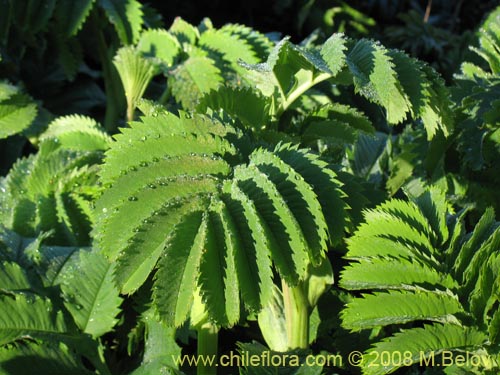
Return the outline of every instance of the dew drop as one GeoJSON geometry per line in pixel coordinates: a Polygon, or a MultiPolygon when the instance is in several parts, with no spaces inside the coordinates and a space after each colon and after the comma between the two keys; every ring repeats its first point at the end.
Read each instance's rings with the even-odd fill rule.
{"type": "Polygon", "coordinates": [[[134,196],[132,196],[128,197],[128,200],[131,201],[137,201],[138,199],[138,198],[134,196]]]}
{"type": "Polygon", "coordinates": [[[147,140],[147,137],[145,136],[143,136],[139,139],[143,142],[147,140]]]}

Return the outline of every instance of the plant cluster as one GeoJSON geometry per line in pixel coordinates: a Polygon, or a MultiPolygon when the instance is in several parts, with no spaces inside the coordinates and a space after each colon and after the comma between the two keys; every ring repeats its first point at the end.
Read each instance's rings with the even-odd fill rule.
{"type": "MultiPolygon", "coordinates": [[[[231,23],[217,28],[206,18],[197,27],[178,17],[168,29],[159,27],[155,11],[135,1],[100,0],[78,2],[6,1],[8,12],[3,15],[0,72],[12,72],[0,84],[0,137],[8,157],[2,166],[7,172],[0,180],[0,371],[5,374],[124,374],[191,373],[195,370],[174,360],[182,354],[221,355],[224,351],[294,353],[301,357],[330,354],[346,356],[352,349],[366,353],[358,369],[340,361],[335,368],[318,366],[271,369],[274,373],[426,373],[469,374],[498,373],[500,333],[500,225],[494,213],[500,211],[494,162],[500,157],[499,119],[500,7],[490,14],[481,27],[475,61],[464,62],[450,87],[429,64],[372,40],[336,32],[323,42],[312,37],[297,45],[288,38],[276,40],[249,27],[231,23]],[[474,357],[442,367],[430,367],[430,359],[443,352],[474,357]],[[404,360],[376,362],[375,353],[404,353],[404,360]],[[30,79],[34,65],[47,70],[39,81],[30,79]],[[86,49],[95,40],[96,52],[86,49]],[[32,82],[51,90],[37,90],[32,82]],[[59,102],[69,103],[63,112],[59,102]]],[[[241,374],[265,374],[269,367],[240,367],[241,374]]],[[[197,374],[215,374],[218,367],[199,364],[197,374]]]]}

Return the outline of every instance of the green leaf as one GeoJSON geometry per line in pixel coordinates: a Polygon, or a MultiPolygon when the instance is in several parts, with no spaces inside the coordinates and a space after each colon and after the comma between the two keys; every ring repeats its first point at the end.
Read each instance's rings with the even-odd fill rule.
{"type": "Polygon", "coordinates": [[[88,333],[95,337],[98,337],[111,330],[117,321],[116,316],[120,311],[119,307],[122,301],[118,294],[118,290],[115,285],[112,278],[113,266],[101,255],[94,251],[89,252],[85,251],[80,251],[79,258],[66,266],[62,272],[61,279],[61,287],[65,301],[65,306],[71,313],[77,325],[83,332],[88,333]]]}
{"type": "Polygon", "coordinates": [[[138,41],[142,27],[143,21],[142,5],[136,0],[98,0],[100,5],[104,10],[109,20],[114,26],[121,42],[126,45],[134,44],[138,41]]]}
{"type": "Polygon", "coordinates": [[[390,138],[384,133],[377,132],[373,137],[360,133],[357,140],[353,147],[352,155],[350,165],[354,174],[367,180],[375,183],[380,184],[384,174],[385,161],[388,157],[388,147],[390,144],[390,138]]]}
{"type": "Polygon", "coordinates": [[[254,51],[244,39],[240,39],[237,34],[233,34],[227,29],[222,28],[220,29],[209,29],[202,33],[198,42],[200,47],[205,49],[210,52],[215,51],[221,54],[223,59],[229,63],[230,69],[234,70],[244,81],[245,79],[245,69],[237,62],[242,61],[248,64],[257,64],[260,60],[256,56],[254,51]]]}
{"type": "Polygon", "coordinates": [[[308,262],[307,246],[306,238],[298,221],[291,210],[287,202],[269,176],[263,173],[256,167],[251,166],[246,168],[236,168],[234,174],[235,179],[239,181],[238,185],[254,203],[256,209],[265,225],[269,228],[269,232],[265,231],[271,238],[268,245],[273,260],[282,278],[292,285],[296,284],[298,280],[304,278],[308,262]]]}
{"type": "Polygon", "coordinates": [[[40,144],[40,148],[37,154],[19,162],[14,166],[6,181],[6,193],[8,197],[8,208],[12,212],[9,218],[9,225],[20,234],[26,237],[35,237],[41,232],[53,231],[50,242],[54,244],[60,243],[77,245],[88,244],[89,239],[90,209],[85,207],[96,191],[96,170],[86,166],[100,161],[99,153],[87,152],[74,152],[58,147],[58,143],[48,139],[40,144]],[[77,229],[82,231],[77,233],[77,229]]]}
{"type": "Polygon", "coordinates": [[[116,281],[123,294],[130,294],[136,291],[146,280],[162,254],[166,243],[168,234],[172,231],[179,220],[185,215],[190,213],[193,209],[193,205],[187,201],[190,198],[196,206],[198,197],[188,197],[186,201],[182,201],[174,204],[170,203],[157,210],[149,217],[143,221],[118,257],[118,267],[115,273],[116,281]]]}
{"type": "Polygon", "coordinates": [[[298,222],[306,239],[308,253],[310,261],[316,265],[320,263],[326,249],[327,233],[328,233],[327,224],[320,204],[317,196],[313,189],[300,174],[276,155],[261,149],[254,152],[250,158],[250,165],[255,165],[262,173],[267,174],[287,203],[291,211],[298,222]]]}
{"type": "Polygon", "coordinates": [[[79,357],[72,352],[68,347],[61,343],[48,343],[46,342],[42,344],[36,343],[18,343],[13,346],[0,348],[0,370],[5,374],[30,375],[33,373],[33,369],[37,369],[37,374],[44,375],[64,374],[81,375],[90,375],[94,373],[86,368],[79,357]]]}
{"type": "Polygon", "coordinates": [[[168,31],[177,38],[177,39],[183,46],[185,50],[188,45],[194,45],[200,36],[198,29],[184,20],[180,17],[176,17],[173,23],[168,31]]]}
{"type": "Polygon", "coordinates": [[[0,297],[0,307],[2,311],[10,313],[0,315],[0,345],[7,344],[26,336],[42,339],[64,340],[66,336],[69,340],[76,331],[66,324],[64,317],[61,311],[55,310],[52,304],[49,300],[35,296],[29,296],[16,293],[15,298],[7,296],[0,297]]]}
{"type": "MultiPolygon", "coordinates": [[[[141,367],[151,365],[155,363],[157,367],[160,363],[162,367],[168,366],[176,369],[177,365],[174,360],[175,356],[181,356],[181,349],[176,342],[176,329],[172,327],[169,327],[164,323],[157,320],[152,308],[142,314],[145,325],[145,348],[141,367]]],[[[143,372],[144,374],[148,374],[148,372],[143,372]]]]}
{"type": "Polygon", "coordinates": [[[240,277],[239,281],[242,288],[242,292],[244,299],[250,310],[259,311],[264,304],[271,300],[272,296],[273,275],[271,265],[272,265],[270,257],[271,253],[270,248],[276,246],[274,239],[270,234],[269,230],[256,208],[254,203],[242,190],[235,180],[232,184],[227,183],[224,189],[226,193],[230,193],[233,201],[231,206],[228,204],[229,211],[233,220],[237,223],[237,232],[241,237],[243,245],[242,251],[236,254],[236,266],[240,277]],[[257,299],[253,300],[255,288],[256,286],[259,294],[257,299]],[[246,286],[250,280],[258,282],[251,287],[246,286]],[[250,270],[251,278],[244,279],[245,275],[250,270]],[[252,293],[249,297],[249,292],[252,293]]]}
{"type": "Polygon", "coordinates": [[[370,259],[357,259],[359,263],[352,263],[342,271],[342,279],[340,284],[343,288],[351,290],[384,289],[419,290],[419,288],[433,286],[436,288],[443,288],[454,289],[458,288],[458,283],[452,279],[450,275],[440,273],[428,265],[415,261],[410,261],[403,258],[396,259],[391,257],[381,257],[370,259]]]}
{"type": "Polygon", "coordinates": [[[383,106],[386,110],[387,121],[392,124],[396,124],[401,122],[406,119],[407,114],[410,110],[410,104],[405,97],[397,76],[393,63],[386,49],[379,44],[363,39],[356,43],[347,56],[347,64],[351,73],[354,78],[355,89],[369,100],[383,106]]]}
{"type": "MultiPolygon", "coordinates": [[[[267,252],[258,252],[251,237],[251,229],[247,224],[242,206],[237,201],[231,200],[227,194],[221,197],[224,204],[221,206],[220,217],[222,225],[226,234],[226,244],[227,254],[226,259],[228,280],[227,283],[227,292],[236,300],[234,296],[235,292],[231,292],[230,285],[231,280],[229,276],[234,267],[235,272],[238,281],[231,285],[238,285],[241,292],[241,299],[250,310],[257,311],[261,309],[261,294],[266,298],[268,297],[263,288],[272,285],[271,273],[268,261],[268,256],[267,252]],[[261,256],[265,253],[265,258],[261,259],[257,259],[257,253],[261,256]]],[[[230,184],[227,184],[227,188],[230,188],[230,184]]]]}
{"type": "Polygon", "coordinates": [[[5,99],[0,102],[0,139],[6,138],[14,134],[21,132],[30,126],[37,114],[37,105],[26,95],[18,93],[14,94],[12,93],[13,87],[5,83],[0,86],[0,90],[3,91],[0,95],[5,98],[5,99]]]}
{"type": "MultiPolygon", "coordinates": [[[[476,349],[480,347],[486,343],[487,338],[484,334],[473,327],[464,327],[457,325],[449,324],[445,325],[437,324],[432,325],[426,325],[422,328],[414,328],[402,331],[375,345],[367,351],[368,353],[399,352],[409,352],[408,364],[425,363],[433,364],[432,359],[433,357],[436,364],[441,363],[441,358],[440,354],[447,351],[467,352],[474,353],[476,349]]],[[[391,373],[404,364],[395,362],[378,366],[371,366],[368,364],[373,363],[375,354],[364,355],[362,366],[365,375],[379,375],[391,373]]]]}
{"type": "Polygon", "coordinates": [[[249,27],[243,25],[237,24],[226,24],[220,28],[220,30],[231,35],[236,36],[241,40],[244,40],[253,50],[256,54],[258,58],[262,59],[266,58],[269,54],[272,48],[273,44],[269,38],[263,34],[249,27]]]}
{"type": "Polygon", "coordinates": [[[70,115],[57,118],[50,123],[48,129],[40,136],[39,140],[43,142],[45,140],[52,139],[62,147],[72,150],[84,151],[103,150],[108,149],[112,142],[112,140],[94,119],[88,117],[76,115],[70,115]]]}
{"type": "MultiPolygon", "coordinates": [[[[447,222],[448,206],[447,208],[446,195],[438,188],[432,187],[421,195],[414,199],[415,203],[419,206],[420,210],[427,220],[427,223],[432,230],[427,232],[434,233],[436,240],[436,244],[440,245],[447,241],[449,236],[449,232],[447,222]]],[[[421,224],[425,227],[425,219],[420,219],[421,224]]]]}
{"type": "Polygon", "coordinates": [[[346,226],[348,206],[344,200],[346,196],[342,189],[343,184],[339,180],[337,175],[329,166],[326,162],[321,160],[318,156],[310,152],[283,145],[282,147],[277,147],[276,151],[279,157],[304,179],[312,188],[318,199],[322,209],[323,215],[328,226],[329,242],[333,244],[339,243],[343,237],[346,226]]]}
{"type": "MultiPolygon", "coordinates": [[[[495,254],[490,256],[486,263],[480,268],[474,288],[470,294],[469,299],[470,309],[476,320],[481,324],[490,325],[489,330],[497,338],[499,333],[498,310],[494,308],[495,305],[498,298],[496,295],[496,286],[499,274],[500,258],[495,254]],[[494,318],[490,317],[490,313],[493,313],[494,318]]],[[[492,340],[492,342],[496,342],[496,340],[492,340]]]]}
{"type": "Polygon", "coordinates": [[[180,46],[177,40],[169,33],[165,30],[162,29],[146,30],[142,33],[137,46],[137,50],[141,52],[146,58],[154,58],[160,66],[161,65],[164,69],[171,67],[180,51],[180,46]]]}
{"type": "Polygon", "coordinates": [[[70,37],[76,35],[82,27],[86,20],[94,4],[94,0],[73,1],[69,0],[58,0],[56,9],[55,10],[55,16],[57,20],[58,28],[65,37],[70,37]]]}
{"type": "Polygon", "coordinates": [[[456,296],[449,294],[425,291],[407,292],[390,291],[387,293],[375,293],[372,295],[366,294],[361,298],[356,298],[352,300],[342,312],[342,324],[345,328],[357,331],[363,329],[372,328],[394,324],[404,324],[409,322],[421,320],[428,321],[435,321],[445,323],[458,323],[458,320],[452,315],[464,311],[456,296]]]}
{"type": "Polygon", "coordinates": [[[421,117],[427,132],[428,138],[429,139],[436,133],[437,129],[441,130],[446,137],[452,132],[454,125],[453,113],[451,109],[452,105],[450,98],[450,94],[443,79],[430,67],[423,65],[422,69],[425,73],[430,84],[426,91],[427,105],[422,108],[421,117]]]}
{"type": "Polygon", "coordinates": [[[0,293],[19,292],[24,291],[28,291],[32,289],[30,281],[28,277],[24,271],[17,263],[9,262],[2,262],[0,265],[0,293]]]}
{"type": "Polygon", "coordinates": [[[270,98],[261,95],[257,92],[249,88],[237,89],[226,86],[220,86],[216,91],[214,90],[202,97],[196,109],[203,113],[209,108],[216,110],[222,109],[234,119],[241,122],[246,126],[252,127],[256,129],[260,129],[268,123],[270,119],[271,102],[270,98]]]}
{"type": "Polygon", "coordinates": [[[176,68],[168,80],[173,95],[178,102],[180,102],[184,109],[194,109],[204,94],[208,94],[211,90],[215,90],[223,81],[220,70],[215,65],[214,61],[206,57],[200,56],[195,57],[190,57],[181,65],[176,68]]]}
{"type": "Polygon", "coordinates": [[[334,77],[339,73],[346,64],[346,56],[344,51],[348,50],[347,49],[346,44],[346,39],[342,33],[335,33],[329,38],[325,41],[321,48],[321,54],[323,58],[328,66],[331,72],[334,77]]]}
{"type": "MultiPolygon", "coordinates": [[[[226,265],[225,233],[219,216],[214,212],[209,211],[205,217],[207,233],[204,242],[205,253],[200,264],[199,277],[200,295],[209,317],[214,321],[223,326],[230,326],[237,322],[239,318],[239,298],[237,288],[235,291],[234,286],[228,286],[225,280],[227,276],[225,271],[226,265]],[[236,298],[232,300],[226,300],[226,292],[228,287],[232,289],[230,297],[236,298]],[[231,312],[230,321],[226,312],[226,308],[229,304],[231,312]]],[[[235,278],[233,273],[229,278],[235,278]]]]}
{"type": "Polygon", "coordinates": [[[495,222],[495,211],[489,207],[477,223],[471,236],[465,244],[462,247],[459,252],[453,266],[453,270],[459,279],[465,281],[463,273],[472,260],[473,256],[479,249],[482,244],[493,232],[499,225],[495,222]]]}
{"type": "Polygon", "coordinates": [[[161,317],[169,326],[180,326],[186,319],[191,309],[193,301],[193,293],[197,286],[199,270],[207,229],[205,220],[201,211],[195,211],[189,215],[185,215],[183,219],[171,234],[165,247],[165,253],[159,262],[154,285],[154,299],[161,317]]]}

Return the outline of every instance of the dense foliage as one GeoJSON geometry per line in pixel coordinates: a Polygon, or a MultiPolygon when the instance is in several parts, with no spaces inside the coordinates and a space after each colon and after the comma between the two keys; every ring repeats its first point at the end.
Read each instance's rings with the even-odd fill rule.
{"type": "MultiPolygon", "coordinates": [[[[480,26],[480,33],[461,38],[472,46],[457,48],[452,61],[423,62],[427,45],[410,42],[422,27],[429,33],[432,43],[445,43],[414,8],[401,17],[408,28],[392,27],[392,40],[375,41],[377,22],[344,2],[324,14],[327,23],[300,44],[232,22],[216,28],[207,17],[197,26],[178,17],[165,29],[156,10],[135,0],[57,1],[4,1],[0,22],[0,148],[2,174],[0,184],[0,374],[94,374],[227,373],[234,369],[200,364],[197,368],[175,361],[182,353],[215,357],[234,352],[260,354],[267,352],[298,355],[300,366],[278,367],[243,365],[236,370],[243,374],[286,373],[445,374],[495,374],[500,368],[500,266],[499,177],[494,164],[500,158],[500,7],[490,13],[480,26]],[[327,366],[319,360],[311,367],[306,359],[337,355],[344,359],[327,366]],[[444,79],[438,71],[459,64],[459,72],[444,79]],[[356,366],[346,360],[354,352],[365,356],[356,366]],[[444,352],[448,361],[444,367],[434,361],[444,352]]],[[[298,28],[307,25],[324,5],[312,1],[302,8],[298,28]]]]}

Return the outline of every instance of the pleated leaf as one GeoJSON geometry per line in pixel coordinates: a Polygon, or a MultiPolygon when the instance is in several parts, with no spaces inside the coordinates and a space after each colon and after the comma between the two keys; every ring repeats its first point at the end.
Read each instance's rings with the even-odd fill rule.
{"type": "Polygon", "coordinates": [[[182,114],[178,117],[145,104],[142,109],[151,114],[123,129],[106,153],[106,160],[100,171],[101,181],[105,188],[95,205],[94,239],[96,245],[116,267],[114,276],[121,293],[132,294],[154,273],[154,304],[165,323],[178,326],[200,309],[209,319],[224,327],[235,325],[240,318],[241,305],[256,313],[272,299],[274,271],[292,285],[303,279],[311,264],[321,264],[329,241],[329,213],[323,206],[334,209],[335,233],[343,233],[342,211],[348,208],[343,202],[342,185],[327,164],[308,151],[281,145],[274,150],[258,149],[245,161],[248,145],[233,128],[202,116],[182,114]],[[242,145],[245,150],[239,150],[235,145],[242,145]]]}
{"type": "Polygon", "coordinates": [[[137,48],[132,47],[123,47],[118,50],[113,60],[113,63],[119,74],[124,89],[128,107],[132,107],[135,108],[138,102],[142,97],[148,85],[156,73],[156,68],[153,62],[149,59],[143,57],[137,48]]]}

